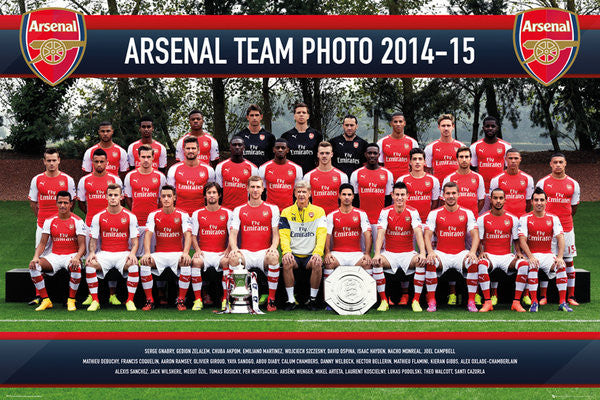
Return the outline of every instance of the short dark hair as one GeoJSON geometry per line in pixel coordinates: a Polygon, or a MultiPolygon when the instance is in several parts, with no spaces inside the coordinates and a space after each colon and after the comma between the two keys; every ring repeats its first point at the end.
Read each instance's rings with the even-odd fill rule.
{"type": "Polygon", "coordinates": [[[145,144],[144,144],[137,148],[138,155],[141,155],[141,152],[144,151],[151,151],[153,155],[154,153],[154,148],[152,148],[152,146],[145,144]]]}
{"type": "Polygon", "coordinates": [[[446,188],[451,188],[453,187],[458,189],[458,187],[457,183],[452,181],[449,181],[445,183],[442,188],[442,193],[445,193],[446,188]]]}
{"type": "Polygon", "coordinates": [[[395,111],[390,117],[389,122],[390,122],[396,117],[401,117],[405,118],[404,113],[400,111],[395,111]]]}
{"type": "Polygon", "coordinates": [[[471,157],[472,157],[472,153],[470,148],[467,146],[462,146],[457,149],[456,154],[456,155],[458,159],[458,154],[462,152],[468,151],[470,156],[471,157]]]}
{"type": "Polygon", "coordinates": [[[565,159],[566,161],[566,157],[564,153],[560,152],[555,152],[551,155],[550,159],[557,157],[561,157],[565,159]]]}
{"type": "Polygon", "coordinates": [[[492,197],[492,194],[497,191],[499,191],[503,193],[505,196],[505,191],[501,188],[499,187],[497,187],[493,189],[490,192],[490,197],[492,197]]]}
{"type": "Polygon", "coordinates": [[[513,147],[510,148],[506,151],[505,156],[509,154],[507,153],[519,153],[520,156],[520,151],[517,149],[513,147]]]}
{"type": "Polygon", "coordinates": [[[419,154],[423,155],[423,158],[425,158],[425,154],[424,150],[418,147],[414,147],[416,148],[412,148],[409,152],[409,160],[413,158],[411,157],[415,154],[419,154]]]}
{"type": "Polygon", "coordinates": [[[489,115],[485,117],[482,122],[485,124],[486,121],[493,121],[497,124],[496,125],[500,126],[499,120],[495,116],[489,115]]]}
{"type": "Polygon", "coordinates": [[[354,195],[354,188],[352,184],[348,183],[344,183],[340,185],[338,192],[338,194],[342,192],[345,189],[350,189],[354,195]]]}
{"type": "Polygon", "coordinates": [[[190,115],[197,114],[201,114],[199,115],[203,116],[203,114],[200,110],[196,109],[194,109],[189,113],[188,118],[192,116],[190,115]]]}
{"type": "Polygon", "coordinates": [[[70,192],[63,190],[61,190],[57,192],[56,197],[56,199],[57,201],[59,197],[68,197],[70,202],[71,200],[72,202],[72,197],[70,192]]]}
{"type": "Polygon", "coordinates": [[[144,122],[149,122],[153,124],[153,118],[148,115],[144,115],[139,121],[140,125],[144,122]]]}
{"type": "Polygon", "coordinates": [[[102,127],[103,126],[111,126],[112,128],[112,124],[113,125],[111,121],[106,120],[101,122],[100,122],[98,126],[98,128],[102,127]]]}
{"type": "Polygon", "coordinates": [[[258,104],[252,104],[247,108],[246,112],[246,116],[248,116],[249,115],[251,111],[258,111],[262,116],[263,112],[261,108],[258,104]]]}
{"type": "Polygon", "coordinates": [[[183,146],[184,148],[187,143],[196,143],[198,146],[198,139],[194,136],[188,136],[184,138],[183,142],[183,146]]]}
{"type": "Polygon", "coordinates": [[[365,153],[366,151],[369,147],[376,147],[378,151],[382,150],[380,149],[378,144],[374,142],[367,144],[367,146],[365,148],[365,153]]]}
{"type": "Polygon", "coordinates": [[[105,150],[101,148],[97,148],[96,151],[95,149],[92,155],[92,158],[96,156],[102,156],[107,157],[107,154],[105,150]]]}
{"type": "Polygon", "coordinates": [[[235,140],[241,140],[245,143],[243,138],[242,137],[238,135],[234,135],[230,140],[230,144],[231,143],[235,140]]]}
{"type": "Polygon", "coordinates": [[[284,138],[279,138],[275,140],[275,146],[278,143],[285,143],[288,148],[289,146],[289,145],[288,141],[284,138]]]}
{"type": "Polygon", "coordinates": [[[547,195],[545,191],[540,187],[536,187],[534,190],[534,192],[532,194],[532,198],[533,200],[533,195],[539,194],[543,194],[545,199],[547,200],[547,195]]]}
{"type": "Polygon", "coordinates": [[[60,159],[60,154],[58,149],[54,147],[48,147],[50,148],[46,148],[44,152],[44,159],[46,155],[48,155],[57,154],[60,159]]]}
{"type": "Polygon", "coordinates": [[[209,189],[214,188],[218,191],[219,197],[220,198],[222,198],[223,194],[223,190],[221,186],[218,183],[214,182],[209,182],[204,186],[203,190],[203,194],[206,198],[206,194],[209,189]]]}
{"type": "Polygon", "coordinates": [[[354,119],[356,124],[358,124],[358,122],[357,117],[351,114],[347,114],[343,119],[343,121],[346,119],[354,119]]]}
{"type": "Polygon", "coordinates": [[[164,190],[171,190],[173,194],[173,195],[177,196],[176,189],[174,186],[167,184],[166,184],[161,187],[160,192],[162,192],[164,190]]]}
{"type": "Polygon", "coordinates": [[[309,108],[307,104],[303,102],[297,102],[293,107],[294,114],[296,112],[297,108],[299,108],[303,107],[307,109],[308,113],[310,113],[310,112],[309,108]]]}
{"type": "Polygon", "coordinates": [[[107,194],[108,192],[108,190],[114,190],[118,189],[122,195],[123,191],[123,189],[119,184],[115,183],[110,183],[107,185],[106,192],[107,194]]]}
{"type": "Polygon", "coordinates": [[[399,182],[394,183],[393,188],[393,192],[396,189],[403,189],[407,191],[408,193],[408,191],[407,187],[405,183],[401,181],[397,181],[399,182]]]}

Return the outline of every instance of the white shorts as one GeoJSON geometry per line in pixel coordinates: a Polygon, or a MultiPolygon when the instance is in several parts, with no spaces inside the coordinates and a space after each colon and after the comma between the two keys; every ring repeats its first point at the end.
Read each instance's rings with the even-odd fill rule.
{"type": "Polygon", "coordinates": [[[556,276],[556,270],[550,271],[557,257],[553,254],[545,253],[533,253],[533,255],[539,262],[539,270],[543,270],[545,272],[549,279],[554,279],[556,276]]]}
{"type": "MultiPolygon", "coordinates": [[[[35,248],[37,248],[41,240],[42,236],[42,228],[36,225],[35,248]]],[[[40,257],[44,257],[49,254],[51,253],[52,247],[52,242],[50,238],[49,238],[47,242],[46,246],[40,257]]]]}
{"type": "MultiPolygon", "coordinates": [[[[575,238],[574,229],[568,232],[564,232],[565,249],[564,250],[563,259],[566,261],[572,261],[577,254],[575,243],[575,238]]],[[[552,250],[553,254],[557,254],[557,241],[555,237],[552,242],[552,250]]]]}
{"type": "Polygon", "coordinates": [[[69,267],[70,261],[77,253],[68,254],[64,255],[59,255],[54,253],[50,253],[41,257],[47,260],[51,264],[53,271],[51,272],[46,272],[46,275],[53,276],[58,270],[63,269],[68,269],[69,267]]]}
{"type": "Polygon", "coordinates": [[[331,251],[331,255],[336,258],[340,266],[355,266],[365,254],[361,252],[347,252],[331,251]]]}
{"type": "MultiPolygon", "coordinates": [[[[202,257],[204,266],[203,267],[203,271],[205,271],[209,268],[214,268],[217,272],[221,272],[222,270],[220,263],[224,256],[223,253],[211,252],[203,251],[203,255],[202,257]]],[[[244,252],[243,254],[247,261],[247,259],[244,252]]],[[[263,264],[264,266],[264,261],[263,264]]]]}
{"type": "Polygon", "coordinates": [[[266,253],[268,249],[261,250],[255,251],[251,251],[243,249],[240,249],[245,261],[245,265],[246,269],[257,268],[264,272],[264,266],[266,253]]]}
{"type": "Polygon", "coordinates": [[[166,268],[170,268],[176,276],[179,276],[178,270],[180,257],[184,253],[180,252],[157,252],[152,254],[151,256],[154,261],[156,269],[152,268],[152,274],[157,276],[161,275],[166,268]]]}
{"type": "Polygon", "coordinates": [[[409,272],[409,267],[412,260],[418,253],[415,251],[404,252],[400,253],[392,252],[386,250],[381,253],[382,256],[386,258],[390,265],[390,268],[394,274],[397,272],[398,268],[401,268],[406,275],[412,274],[416,271],[413,268],[409,272]]]}
{"type": "Polygon", "coordinates": [[[492,270],[499,269],[510,275],[515,273],[515,270],[509,271],[508,269],[510,265],[516,257],[514,254],[496,255],[487,253],[492,266],[492,270]]]}
{"type": "Polygon", "coordinates": [[[442,267],[442,272],[438,272],[438,276],[440,276],[450,269],[456,269],[459,273],[463,273],[463,262],[469,252],[468,250],[464,250],[456,254],[450,254],[435,250],[435,254],[438,256],[441,261],[442,267]]]}
{"type": "Polygon", "coordinates": [[[104,251],[100,251],[96,254],[96,258],[101,267],[101,271],[96,272],[99,279],[103,279],[105,275],[109,270],[113,268],[117,269],[122,276],[125,277],[128,275],[124,272],[124,267],[126,263],[130,251],[114,252],[104,251]]]}

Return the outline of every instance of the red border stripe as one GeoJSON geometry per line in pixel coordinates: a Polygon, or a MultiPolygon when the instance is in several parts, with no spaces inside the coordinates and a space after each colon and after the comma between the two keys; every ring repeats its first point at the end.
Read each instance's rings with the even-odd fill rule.
{"type": "Polygon", "coordinates": [[[279,340],[600,340],[600,332],[77,332],[76,336],[73,332],[0,332],[0,340],[141,340],[279,340]]]}

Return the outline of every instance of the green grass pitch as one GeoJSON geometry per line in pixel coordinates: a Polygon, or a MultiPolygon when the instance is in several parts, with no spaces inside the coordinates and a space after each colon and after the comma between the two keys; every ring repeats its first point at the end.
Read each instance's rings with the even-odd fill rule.
{"type": "MultiPolygon", "coordinates": [[[[106,307],[93,314],[80,310],[70,314],[59,304],[54,309],[38,314],[25,304],[0,302],[0,322],[2,331],[265,331],[433,331],[449,332],[470,331],[545,331],[562,332],[583,331],[600,332],[599,278],[600,267],[596,261],[600,256],[600,247],[597,243],[596,217],[600,214],[600,202],[580,204],[575,220],[578,256],[575,260],[576,267],[591,271],[591,302],[577,307],[574,313],[559,313],[554,304],[547,305],[536,314],[519,314],[510,311],[507,304],[498,305],[492,313],[474,314],[462,309],[443,308],[435,314],[423,313],[417,314],[404,307],[393,307],[388,313],[378,313],[373,310],[362,316],[338,316],[326,311],[312,312],[300,310],[289,313],[277,312],[258,316],[250,315],[216,315],[211,308],[197,312],[177,312],[173,309],[158,309],[148,313],[128,313],[122,308],[106,307]]],[[[493,398],[513,398],[520,395],[533,399],[562,398],[594,398],[598,396],[597,389],[581,388],[513,388],[508,391],[498,388],[350,388],[346,389],[278,388],[195,389],[191,388],[96,389],[76,388],[0,388],[1,397],[67,398],[105,398],[112,395],[118,398],[187,398],[191,397],[214,398],[238,397],[251,399],[278,398],[302,399],[331,398],[342,399],[385,398],[425,399],[441,397],[478,399],[493,398]]],[[[6,270],[27,265],[32,256],[35,225],[33,215],[27,202],[6,202],[0,202],[0,269],[3,277],[6,270]]],[[[0,300],[5,298],[5,285],[3,281],[0,287],[0,300]]]]}

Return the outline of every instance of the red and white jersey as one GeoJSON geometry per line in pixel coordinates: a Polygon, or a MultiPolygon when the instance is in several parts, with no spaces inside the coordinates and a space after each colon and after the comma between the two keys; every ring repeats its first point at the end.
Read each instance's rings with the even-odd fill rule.
{"type": "Polygon", "coordinates": [[[395,181],[402,175],[409,173],[409,163],[410,157],[409,153],[412,148],[418,147],[418,142],[413,138],[407,135],[400,139],[393,138],[390,134],[377,142],[380,150],[379,162],[383,164],[385,168],[392,172],[395,181]]]}
{"type": "Polygon", "coordinates": [[[557,179],[549,175],[539,180],[536,186],[542,188],[548,197],[546,211],[557,216],[560,220],[563,228],[566,232],[570,232],[573,228],[572,210],[571,206],[579,204],[580,198],[580,187],[577,181],[568,176],[562,179],[557,179]]]}
{"type": "Polygon", "coordinates": [[[464,146],[464,144],[458,140],[454,140],[448,143],[442,142],[438,139],[424,148],[425,156],[426,166],[433,169],[433,174],[440,182],[443,181],[446,176],[454,172],[458,169],[458,164],[456,152],[459,148],[464,146]]]}
{"type": "Polygon", "coordinates": [[[155,170],[148,174],[142,174],[137,170],[133,170],[126,175],[124,183],[124,195],[132,200],[132,211],[136,216],[140,226],[145,226],[147,217],[150,212],[158,208],[158,201],[161,187],[165,185],[166,181],[164,174],[155,170]]]}
{"type": "Polygon", "coordinates": [[[81,218],[75,214],[71,213],[70,217],[65,220],[60,219],[57,215],[44,221],[42,232],[50,235],[50,239],[52,244],[52,253],[59,255],[65,255],[75,253],[79,250],[78,241],[78,235],[86,236],[87,233],[86,228],[81,218]]]}
{"type": "Polygon", "coordinates": [[[407,197],[407,206],[413,207],[417,210],[422,221],[426,221],[428,215],[431,210],[432,201],[438,200],[440,196],[440,183],[438,179],[432,175],[426,173],[423,177],[419,178],[414,177],[410,174],[403,175],[397,179],[397,182],[404,182],[407,187],[408,196],[407,197]]]}
{"type": "Polygon", "coordinates": [[[170,214],[165,213],[163,209],[159,209],[150,213],[147,218],[146,227],[147,231],[154,233],[156,243],[155,248],[155,252],[181,252],[183,248],[184,233],[192,230],[188,214],[181,210],[176,209],[170,214]]]}
{"type": "Polygon", "coordinates": [[[366,212],[360,209],[354,208],[348,213],[342,213],[339,209],[327,215],[327,233],[331,235],[332,241],[331,251],[348,252],[362,252],[361,239],[363,232],[371,231],[371,225],[366,212]]]}
{"type": "MultiPolygon", "coordinates": [[[[167,157],[166,150],[165,146],[156,140],[152,140],[151,146],[154,150],[154,156],[152,166],[155,169],[162,168],[166,167],[167,163],[167,157]]],[[[130,166],[135,168],[139,168],[140,164],[138,149],[143,144],[141,139],[130,144],[127,151],[128,158],[128,162],[130,166]]]]}
{"type": "Polygon", "coordinates": [[[174,186],[177,192],[177,199],[176,206],[191,215],[196,210],[204,206],[205,204],[203,192],[206,183],[215,181],[215,171],[210,165],[200,162],[197,166],[191,167],[182,162],[173,165],[168,171],[167,178],[167,184],[174,186]]]}
{"type": "Polygon", "coordinates": [[[293,196],[295,183],[303,179],[303,175],[302,168],[298,165],[288,160],[283,164],[278,164],[271,160],[264,164],[259,169],[259,175],[263,180],[266,189],[267,197],[267,202],[277,205],[280,211],[294,203],[293,196]]]}
{"type": "Polygon", "coordinates": [[[191,219],[192,223],[192,233],[197,236],[199,246],[201,250],[211,252],[221,253],[225,251],[228,245],[228,235],[232,220],[233,212],[225,207],[221,207],[216,211],[210,211],[205,208],[202,208],[194,212],[191,219]]]}
{"type": "Polygon", "coordinates": [[[377,227],[385,231],[385,250],[396,253],[413,251],[414,247],[413,242],[414,228],[422,226],[418,211],[412,207],[407,207],[399,214],[395,209],[393,205],[382,210],[379,219],[377,227]]]}
{"type": "Polygon", "coordinates": [[[91,226],[92,219],[95,214],[107,208],[108,202],[106,198],[106,189],[108,184],[115,183],[122,187],[124,186],[121,180],[118,176],[108,173],[102,176],[94,176],[92,172],[81,178],[78,183],[77,196],[79,200],[86,203],[87,211],[85,222],[87,226],[91,226]]]}
{"type": "Polygon", "coordinates": [[[350,182],[354,188],[355,193],[359,195],[361,209],[367,213],[371,224],[376,224],[378,220],[381,211],[385,205],[385,196],[391,194],[393,188],[394,180],[392,173],[387,169],[382,167],[374,170],[369,169],[366,167],[362,167],[351,173],[350,182]]]}
{"type": "Polygon", "coordinates": [[[556,215],[547,213],[542,217],[536,217],[533,212],[526,214],[519,219],[519,236],[527,237],[527,243],[531,252],[534,253],[552,253],[552,242],[555,237],[563,233],[563,229],[559,219],[556,215]]]}
{"type": "Polygon", "coordinates": [[[514,175],[510,175],[506,171],[491,179],[489,188],[490,190],[490,196],[493,189],[499,188],[503,190],[505,194],[505,210],[519,217],[520,217],[526,213],[526,201],[531,199],[534,189],[534,182],[531,176],[521,171],[514,175]]]}
{"type": "Polygon", "coordinates": [[[96,149],[101,148],[106,152],[107,155],[106,170],[110,173],[117,175],[120,171],[124,172],[129,170],[129,165],[126,151],[118,145],[113,143],[113,145],[109,148],[104,148],[100,147],[100,143],[89,148],[84,154],[82,165],[82,169],[87,172],[92,172],[93,168],[92,162],[93,154],[96,149]]]}
{"type": "Polygon", "coordinates": [[[279,223],[279,210],[277,206],[264,202],[259,206],[253,207],[248,204],[236,207],[233,211],[230,229],[238,230],[239,235],[238,240],[240,244],[239,248],[251,251],[255,251],[267,249],[271,246],[273,229],[278,227],[279,223]]]}
{"type": "Polygon", "coordinates": [[[311,189],[312,203],[323,208],[326,215],[338,208],[338,194],[340,185],[344,183],[348,183],[348,176],[343,172],[336,168],[326,172],[320,171],[317,167],[306,174],[303,179],[309,182],[311,189]]]}
{"type": "Polygon", "coordinates": [[[38,203],[37,225],[41,228],[45,220],[58,212],[56,200],[56,194],[60,191],[68,191],[71,195],[73,200],[77,198],[76,195],[74,179],[61,171],[56,177],[49,177],[44,173],[38,174],[32,179],[28,196],[29,200],[38,203]]]}
{"type": "MultiPolygon", "coordinates": [[[[197,158],[201,161],[208,164],[213,161],[219,158],[219,154],[218,143],[215,138],[211,136],[208,132],[204,131],[202,136],[197,137],[199,149],[197,158]]],[[[184,148],[184,143],[185,137],[192,136],[188,131],[183,137],[179,139],[176,145],[176,159],[179,161],[185,161],[184,148]]]]}
{"type": "Polygon", "coordinates": [[[455,182],[458,186],[458,195],[459,193],[458,202],[459,206],[466,208],[472,211],[474,215],[479,215],[478,200],[485,200],[485,188],[484,181],[481,175],[472,171],[467,174],[461,174],[455,172],[447,176],[442,183],[442,187],[448,182],[455,182]]]}
{"type": "Polygon", "coordinates": [[[470,145],[471,155],[471,165],[478,168],[478,172],[483,177],[487,194],[489,192],[491,179],[504,171],[505,164],[505,153],[511,148],[511,144],[499,138],[495,143],[491,144],[487,143],[482,139],[470,145]]]}
{"type": "Polygon", "coordinates": [[[466,249],[465,246],[466,233],[477,228],[475,217],[471,210],[460,207],[455,212],[450,212],[444,207],[440,207],[430,212],[427,219],[426,229],[435,233],[438,239],[436,249],[442,252],[450,254],[457,254],[466,249]]]}
{"type": "Polygon", "coordinates": [[[512,241],[518,239],[518,232],[519,222],[517,217],[511,213],[507,212],[500,216],[495,216],[489,211],[476,218],[479,232],[479,236],[482,242],[485,252],[496,255],[503,255],[510,254],[512,241]]]}
{"type": "Polygon", "coordinates": [[[226,160],[218,164],[215,169],[215,182],[219,184],[223,190],[222,206],[231,210],[238,206],[245,204],[248,200],[248,194],[247,187],[248,179],[252,176],[259,176],[258,169],[254,164],[245,159],[242,163],[236,163],[230,160],[226,160]]]}
{"type": "Polygon", "coordinates": [[[95,239],[100,239],[100,248],[104,251],[115,252],[130,251],[129,238],[138,238],[138,228],[136,215],[124,208],[118,214],[112,214],[105,210],[97,214],[93,217],[90,232],[90,236],[95,239]]]}

